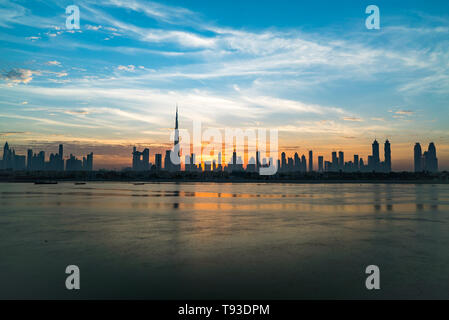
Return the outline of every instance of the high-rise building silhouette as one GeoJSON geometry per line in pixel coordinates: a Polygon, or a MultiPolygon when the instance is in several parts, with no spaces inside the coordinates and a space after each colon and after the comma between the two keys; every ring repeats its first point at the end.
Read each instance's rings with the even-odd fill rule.
{"type": "Polygon", "coordinates": [[[305,173],[307,170],[307,166],[306,159],[305,155],[302,155],[301,158],[301,172],[305,173]]]}
{"type": "Polygon", "coordinates": [[[331,170],[334,171],[338,171],[338,161],[337,152],[333,151],[335,152],[332,152],[332,153],[331,170]]]}
{"type": "Polygon", "coordinates": [[[372,159],[371,157],[372,162],[370,170],[375,171],[379,171],[380,160],[379,151],[379,144],[376,139],[375,139],[373,143],[372,144],[372,159]]]}
{"type": "Polygon", "coordinates": [[[301,169],[301,160],[297,152],[295,152],[294,157],[294,163],[295,171],[300,171],[301,169]]]}
{"type": "Polygon", "coordinates": [[[33,154],[32,149],[28,149],[27,152],[27,170],[32,170],[32,160],[33,154]]]}
{"type": "Polygon", "coordinates": [[[428,149],[424,154],[423,161],[424,159],[424,167],[425,171],[434,172],[438,172],[438,160],[436,154],[436,148],[433,142],[431,142],[428,147],[428,149]]]}
{"type": "Polygon", "coordinates": [[[166,150],[164,161],[164,170],[168,171],[172,171],[172,165],[171,158],[170,160],[172,150],[166,150]]]}
{"type": "Polygon", "coordinates": [[[144,152],[140,152],[136,150],[136,147],[133,147],[133,149],[132,156],[133,154],[132,169],[135,171],[145,171],[149,170],[150,166],[149,159],[149,149],[147,148],[142,151],[144,152]]]}
{"type": "Polygon", "coordinates": [[[174,171],[180,171],[181,169],[180,156],[181,158],[180,150],[179,139],[178,120],[178,106],[176,106],[176,113],[175,126],[174,143],[174,147],[173,151],[175,154],[176,163],[172,163],[171,165],[171,169],[174,171]]]}
{"type": "Polygon", "coordinates": [[[313,152],[311,149],[309,152],[309,167],[308,171],[311,172],[313,171],[313,152]]]}
{"type": "Polygon", "coordinates": [[[422,150],[419,142],[416,142],[414,148],[414,170],[415,172],[419,172],[423,171],[422,160],[422,150]]]}
{"type": "Polygon", "coordinates": [[[84,169],[88,171],[92,171],[93,169],[93,152],[92,152],[86,156],[87,158],[87,164],[85,168],[84,169]]]}
{"type": "Polygon", "coordinates": [[[340,151],[339,150],[338,157],[338,168],[339,170],[343,170],[344,168],[344,163],[345,165],[344,158],[344,152],[340,151]]]}
{"type": "Polygon", "coordinates": [[[323,163],[324,159],[323,156],[318,156],[318,170],[319,172],[323,172],[324,168],[323,167],[323,163]]]}
{"type": "Polygon", "coordinates": [[[353,167],[354,171],[358,171],[360,167],[359,162],[359,155],[355,154],[354,153],[353,167]]]}
{"type": "Polygon", "coordinates": [[[286,170],[287,166],[287,161],[285,152],[282,152],[281,155],[281,170],[284,171],[286,170]]]}
{"type": "Polygon", "coordinates": [[[160,170],[162,169],[162,154],[155,154],[155,169],[159,171],[160,170]]]}
{"type": "Polygon", "coordinates": [[[387,139],[384,144],[384,151],[385,163],[384,161],[385,170],[387,173],[391,172],[391,146],[389,140],[387,139]]]}

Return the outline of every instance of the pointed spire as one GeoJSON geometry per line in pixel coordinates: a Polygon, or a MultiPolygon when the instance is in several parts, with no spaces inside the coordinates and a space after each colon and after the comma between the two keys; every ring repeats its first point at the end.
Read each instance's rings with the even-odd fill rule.
{"type": "Polygon", "coordinates": [[[175,129],[178,129],[178,104],[176,104],[176,116],[175,129]]]}

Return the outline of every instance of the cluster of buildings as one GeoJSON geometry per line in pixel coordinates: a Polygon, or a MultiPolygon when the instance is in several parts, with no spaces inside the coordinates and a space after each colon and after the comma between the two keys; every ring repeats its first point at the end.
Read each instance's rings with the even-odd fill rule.
{"type": "Polygon", "coordinates": [[[3,149],[3,155],[0,161],[0,169],[5,169],[18,171],[22,170],[33,171],[93,171],[93,153],[89,154],[81,160],[70,154],[69,158],[65,160],[63,154],[63,144],[58,145],[60,146],[57,154],[51,153],[47,161],[45,156],[45,152],[41,151],[38,153],[33,153],[32,149],[27,149],[27,156],[16,154],[15,150],[10,148],[7,142],[6,142],[3,149]]]}
{"type": "Polygon", "coordinates": [[[315,167],[313,155],[313,151],[311,149],[308,154],[308,160],[304,154],[300,158],[297,152],[295,153],[293,158],[286,158],[286,154],[283,152],[279,161],[278,159],[278,170],[281,172],[311,172],[315,171],[322,172],[384,172],[388,173],[391,172],[391,144],[387,139],[384,144],[384,161],[380,161],[379,144],[376,139],[372,144],[372,154],[368,156],[367,162],[357,154],[353,155],[353,159],[349,161],[345,161],[345,156],[344,152],[340,151],[337,153],[336,151],[332,152],[330,161],[324,161],[324,157],[320,155],[317,159],[317,167],[315,167]]]}
{"type": "MultiPolygon", "coordinates": [[[[383,151],[384,157],[383,162],[380,157],[380,146],[377,140],[372,143],[372,152],[365,160],[355,153],[350,161],[345,161],[345,154],[341,151],[333,151],[329,161],[325,161],[322,155],[317,156],[317,164],[315,164],[312,149],[308,153],[308,157],[295,153],[293,157],[287,157],[285,152],[282,152],[279,160],[277,160],[277,168],[279,173],[299,172],[303,173],[310,172],[381,172],[388,173],[392,171],[391,145],[388,139],[384,142],[383,151]]],[[[237,172],[241,171],[252,172],[258,172],[260,167],[268,167],[273,162],[273,158],[265,159],[267,158],[260,159],[260,153],[256,151],[255,158],[251,157],[245,167],[241,156],[238,156],[234,148],[231,162],[225,165],[220,152],[216,160],[201,162],[196,162],[196,154],[185,155],[185,166],[184,170],[188,172],[217,171],[237,172]]],[[[154,164],[150,163],[149,149],[145,149],[141,152],[137,151],[134,146],[133,153],[132,170],[137,171],[152,170],[181,171],[181,164],[173,164],[170,157],[172,150],[166,150],[163,166],[162,159],[162,154],[155,154],[154,164]]],[[[430,143],[428,150],[422,154],[420,145],[417,143],[414,150],[415,158],[415,172],[420,172],[424,171],[433,172],[438,172],[438,161],[436,155],[436,149],[434,143],[430,143]]],[[[179,139],[178,130],[178,111],[176,110],[174,150],[178,150],[179,139]]]]}
{"type": "Polygon", "coordinates": [[[430,172],[438,172],[438,160],[436,154],[436,148],[433,142],[429,143],[428,150],[423,153],[421,148],[420,143],[417,142],[414,147],[414,171],[417,172],[427,171],[430,172]]]}
{"type": "MultiPolygon", "coordinates": [[[[317,158],[317,165],[315,165],[312,149],[308,153],[308,159],[304,154],[300,157],[297,152],[291,157],[287,157],[284,151],[275,164],[272,158],[266,158],[260,159],[260,153],[256,150],[255,157],[251,157],[245,167],[241,156],[237,155],[235,148],[230,162],[226,164],[222,159],[222,154],[218,153],[217,160],[198,162],[195,154],[186,155],[184,170],[188,172],[201,172],[206,171],[223,172],[259,172],[259,168],[268,167],[272,164],[277,165],[277,172],[284,173],[298,172],[302,173],[311,172],[380,172],[389,173],[392,169],[391,146],[387,139],[384,144],[384,161],[380,160],[379,143],[374,139],[371,155],[367,156],[367,161],[355,154],[350,161],[345,161],[345,154],[341,151],[332,152],[330,160],[326,162],[321,154],[317,158]]],[[[59,152],[55,154],[51,153],[47,161],[43,150],[36,154],[30,148],[27,152],[27,156],[16,154],[15,150],[10,148],[6,141],[3,151],[3,156],[0,162],[0,169],[39,171],[93,171],[93,153],[89,154],[81,160],[70,154],[70,158],[64,159],[63,152],[63,144],[59,145],[59,152]]],[[[162,154],[155,154],[154,163],[150,163],[150,150],[147,148],[140,152],[134,146],[132,154],[132,171],[162,170],[172,172],[181,171],[181,164],[172,162],[172,155],[177,153],[176,159],[180,159],[179,148],[178,115],[178,110],[176,109],[174,148],[165,152],[164,161],[162,154]]],[[[414,147],[414,172],[438,172],[438,162],[435,145],[432,141],[428,146],[428,150],[423,153],[420,144],[416,143],[414,147]]]]}

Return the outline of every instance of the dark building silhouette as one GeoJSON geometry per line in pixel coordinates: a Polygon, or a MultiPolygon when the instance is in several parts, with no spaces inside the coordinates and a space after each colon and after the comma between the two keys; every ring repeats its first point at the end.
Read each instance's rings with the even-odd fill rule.
{"type": "Polygon", "coordinates": [[[22,155],[17,155],[15,151],[15,150],[10,148],[7,142],[6,142],[4,146],[2,160],[0,166],[1,169],[18,170],[25,170],[26,168],[26,157],[22,155]]]}
{"type": "Polygon", "coordinates": [[[132,169],[135,171],[146,171],[150,169],[149,154],[149,149],[147,148],[142,151],[144,152],[140,152],[136,150],[136,147],[133,147],[133,151],[132,154],[133,158],[132,163],[132,169]]]}
{"type": "Polygon", "coordinates": [[[354,171],[358,171],[360,168],[359,160],[359,156],[356,154],[355,153],[353,163],[354,171]]]}
{"type": "Polygon", "coordinates": [[[301,158],[301,172],[305,173],[307,169],[307,164],[305,155],[302,155],[301,158]]]}
{"type": "Polygon", "coordinates": [[[309,152],[309,172],[312,172],[313,170],[313,152],[311,149],[309,152]]]}
{"type": "Polygon", "coordinates": [[[162,154],[155,154],[155,169],[157,170],[161,170],[162,168],[162,154]]]}
{"type": "Polygon", "coordinates": [[[173,150],[167,150],[165,155],[164,162],[164,169],[168,171],[176,172],[181,170],[181,163],[180,159],[181,159],[179,140],[178,118],[178,106],[176,106],[175,128],[174,129],[174,143],[173,150]],[[174,164],[170,155],[174,154],[173,157],[177,160],[174,164]]]}
{"type": "Polygon", "coordinates": [[[428,147],[428,149],[424,154],[423,158],[424,162],[424,167],[425,171],[434,172],[438,172],[438,160],[436,154],[436,150],[435,146],[433,142],[431,142],[428,147]]]}
{"type": "Polygon", "coordinates": [[[385,160],[384,164],[385,172],[389,173],[390,171],[391,173],[391,146],[389,141],[388,138],[385,142],[384,147],[384,154],[385,160]]]}
{"type": "Polygon", "coordinates": [[[430,172],[438,172],[438,161],[435,144],[432,141],[427,148],[429,149],[422,154],[422,150],[420,145],[421,144],[417,142],[414,147],[414,171],[417,172],[427,171],[430,172]]]}
{"type": "Polygon", "coordinates": [[[284,171],[285,171],[287,167],[287,163],[286,156],[285,152],[282,152],[281,155],[281,170],[284,171]]]}
{"type": "Polygon", "coordinates": [[[323,164],[324,159],[323,156],[318,156],[318,172],[323,172],[324,169],[323,164]]]}
{"type": "Polygon", "coordinates": [[[379,171],[380,162],[379,149],[379,144],[376,139],[375,139],[373,143],[372,144],[372,154],[371,161],[372,159],[370,166],[370,170],[375,171],[379,171]]]}
{"type": "Polygon", "coordinates": [[[329,169],[329,171],[338,171],[338,161],[337,152],[333,151],[335,152],[332,152],[332,156],[331,165],[329,169]]]}
{"type": "Polygon", "coordinates": [[[415,172],[419,172],[423,171],[422,160],[422,150],[420,144],[417,141],[414,147],[414,170],[415,172]]]}
{"type": "Polygon", "coordinates": [[[340,151],[339,150],[338,157],[338,170],[344,170],[344,163],[345,165],[344,158],[344,152],[340,151]]]}
{"type": "Polygon", "coordinates": [[[166,151],[164,159],[164,170],[169,171],[173,171],[172,167],[172,163],[170,158],[171,154],[171,150],[166,150],[166,151]]]}
{"type": "Polygon", "coordinates": [[[74,155],[70,154],[69,159],[66,160],[66,171],[92,171],[93,169],[93,153],[89,153],[85,158],[84,156],[82,161],[74,156],[74,155]]]}
{"type": "Polygon", "coordinates": [[[300,171],[301,169],[301,160],[297,152],[295,152],[294,157],[294,163],[295,171],[300,171]]]}

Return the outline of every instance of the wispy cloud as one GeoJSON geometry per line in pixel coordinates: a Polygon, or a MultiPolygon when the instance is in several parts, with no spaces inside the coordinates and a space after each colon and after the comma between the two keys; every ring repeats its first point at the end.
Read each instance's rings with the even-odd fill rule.
{"type": "Polygon", "coordinates": [[[13,83],[22,83],[26,84],[30,82],[33,78],[33,74],[37,73],[36,72],[32,70],[28,69],[16,68],[18,69],[13,69],[4,73],[2,76],[2,79],[9,81],[13,83]]]}

